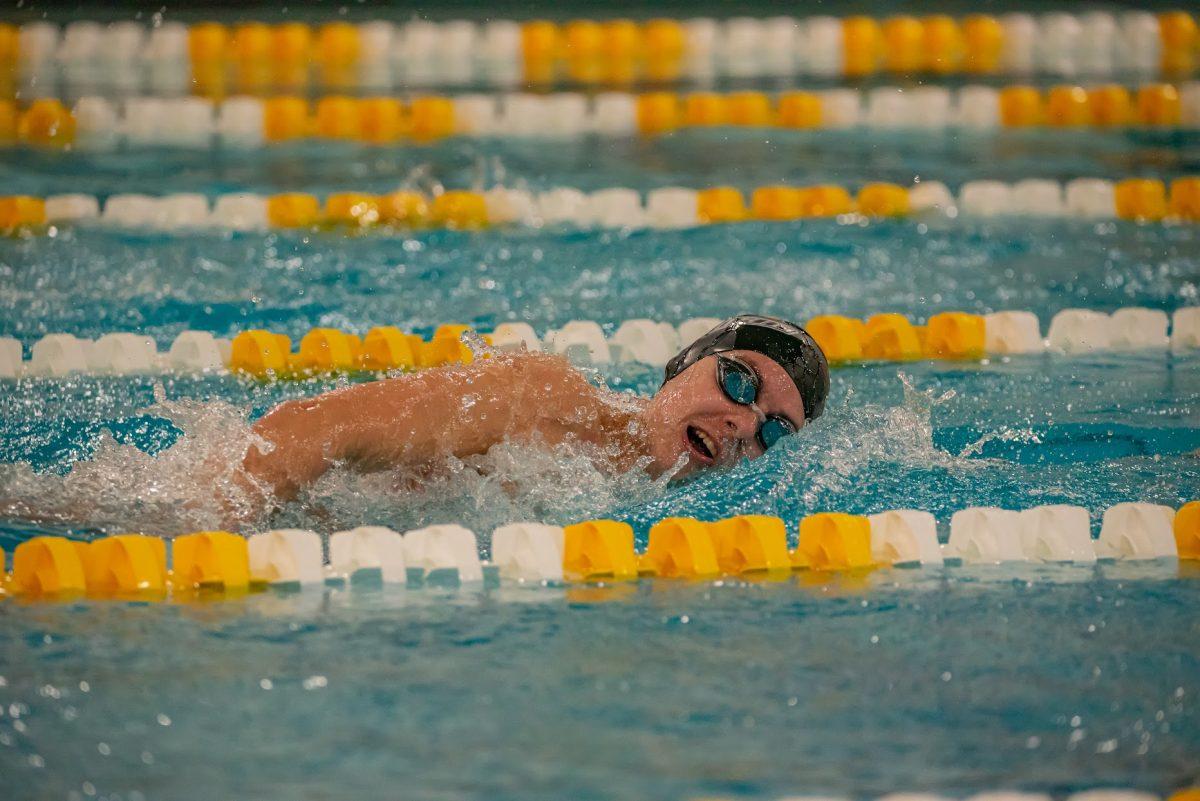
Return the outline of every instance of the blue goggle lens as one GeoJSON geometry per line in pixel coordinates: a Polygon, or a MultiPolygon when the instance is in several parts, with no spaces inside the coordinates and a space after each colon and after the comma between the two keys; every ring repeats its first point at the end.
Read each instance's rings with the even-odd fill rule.
{"type": "Polygon", "coordinates": [[[755,402],[758,393],[758,389],[753,377],[746,372],[742,367],[735,362],[730,361],[723,372],[722,379],[722,388],[731,400],[742,405],[748,405],[755,402]]]}
{"type": "Polygon", "coordinates": [[[768,449],[781,439],[795,432],[794,428],[786,421],[775,417],[769,417],[761,424],[758,434],[759,441],[764,450],[768,449]]]}

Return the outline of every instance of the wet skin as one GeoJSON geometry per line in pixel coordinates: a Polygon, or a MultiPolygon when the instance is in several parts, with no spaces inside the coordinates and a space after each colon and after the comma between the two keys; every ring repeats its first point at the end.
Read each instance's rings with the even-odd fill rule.
{"type": "Polygon", "coordinates": [[[717,356],[709,356],[692,365],[662,387],[650,401],[643,415],[646,424],[648,452],[653,458],[655,467],[660,473],[670,469],[685,454],[688,461],[677,476],[718,465],[728,465],[742,457],[757,458],[764,453],[756,437],[763,415],[778,415],[789,419],[798,430],[805,422],[803,405],[798,389],[784,370],[772,359],[753,351],[736,350],[723,354],[736,358],[753,369],[759,376],[760,388],[755,408],[734,403],[720,387],[717,378],[717,356]]]}
{"type": "Polygon", "coordinates": [[[798,429],[805,421],[798,390],[778,363],[753,351],[730,351],[761,377],[756,408],[731,402],[717,383],[715,356],[706,357],[677,375],[650,400],[597,387],[560,357],[538,354],[497,355],[462,367],[433,370],[349,387],[306,399],[283,403],[253,425],[262,443],[247,450],[239,481],[267,502],[289,499],[337,463],[363,470],[424,470],[447,458],[482,454],[503,440],[587,446],[604,468],[621,473],[641,466],[655,478],[671,471],[677,477],[702,469],[763,455],[755,436],[763,414],[786,416],[798,429]]]}

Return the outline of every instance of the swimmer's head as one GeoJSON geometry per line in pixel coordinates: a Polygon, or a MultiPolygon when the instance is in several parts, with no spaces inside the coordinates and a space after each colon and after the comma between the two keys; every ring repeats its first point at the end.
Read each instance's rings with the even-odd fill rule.
{"type": "Polygon", "coordinates": [[[829,388],[828,364],[822,350],[802,327],[771,316],[741,315],[726,320],[685,348],[666,365],[664,383],[647,408],[651,455],[658,470],[669,470],[684,454],[689,458],[684,473],[734,461],[741,457],[757,458],[778,439],[797,430],[822,413],[829,388]]]}

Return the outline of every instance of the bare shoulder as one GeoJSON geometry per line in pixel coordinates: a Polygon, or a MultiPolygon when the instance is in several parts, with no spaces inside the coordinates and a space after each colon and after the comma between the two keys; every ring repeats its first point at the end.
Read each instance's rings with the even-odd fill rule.
{"type": "Polygon", "coordinates": [[[504,354],[487,361],[493,363],[488,367],[504,375],[512,390],[528,408],[536,408],[551,415],[558,415],[564,407],[576,407],[579,403],[598,399],[600,390],[562,356],[542,353],[524,353],[504,354]]]}

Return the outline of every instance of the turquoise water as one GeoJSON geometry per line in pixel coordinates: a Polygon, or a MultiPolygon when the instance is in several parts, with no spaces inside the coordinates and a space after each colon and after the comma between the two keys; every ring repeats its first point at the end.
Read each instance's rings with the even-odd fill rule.
{"type": "MultiPolygon", "coordinates": [[[[1197,779],[1200,581],[1194,569],[1167,564],[878,571],[867,576],[803,577],[781,584],[653,582],[609,590],[504,587],[312,590],[181,606],[108,603],[0,604],[0,772],[11,799],[74,798],[344,798],[400,795],[412,799],[775,797],[793,791],[865,797],[903,788],[960,796],[997,786],[1062,792],[1113,784],[1164,792],[1197,779]]],[[[130,235],[92,231],[0,244],[5,332],[29,344],[46,331],[146,330],[164,346],[188,326],[226,333],[260,324],[298,337],[308,326],[396,324],[428,333],[440,321],[528,320],[540,329],[584,316],[611,325],[633,315],[673,320],[762,308],[803,319],[820,311],[1035,309],[1044,320],[1062,306],[1173,308],[1195,302],[1200,252],[1193,229],[1101,223],[751,224],[677,233],[431,233],[405,238],[274,235],[130,235]]],[[[1107,505],[1132,499],[1180,505],[1200,489],[1200,359],[1158,353],[870,366],[837,370],[828,415],[767,458],[676,487],[602,477],[573,457],[502,449],[482,466],[509,470],[516,495],[465,469],[416,496],[381,480],[335,473],[272,522],[330,530],[368,522],[403,528],[456,519],[476,528],[485,552],[492,526],[527,517],[563,522],[606,513],[632,522],[640,537],[662,515],[780,514],[792,524],[810,511],[924,508],[938,515],[944,540],[949,514],[968,505],[1082,504],[1098,519],[1107,505]]],[[[0,487],[33,510],[87,511],[65,528],[81,534],[133,529],[169,534],[197,528],[195,464],[277,401],[331,387],[330,381],[267,385],[225,377],[82,377],[6,383],[0,407],[0,487]]],[[[613,387],[652,393],[659,373],[634,364],[598,374],[613,387]]],[[[29,535],[63,527],[9,517],[0,540],[7,551],[29,535]]]]}
{"type": "MultiPolygon", "coordinates": [[[[1062,793],[1101,785],[1167,792],[1200,779],[1200,576],[1194,564],[1157,563],[886,570],[854,576],[798,576],[784,583],[650,582],[614,588],[492,586],[326,589],[180,604],[0,602],[0,798],[23,799],[658,799],[824,793],[863,798],[901,789],[959,796],[1002,787],[1062,793]]],[[[47,332],[145,331],[164,349],[179,331],[269,328],[298,338],[313,325],[360,331],[385,323],[428,335],[439,323],[527,321],[538,330],[591,318],[609,329],[634,316],[669,321],[758,310],[803,320],[820,313],[1034,310],[1045,327],[1060,308],[1180,307],[1200,304],[1200,228],[1107,222],[931,219],[896,222],[743,224],[677,232],[502,231],[395,235],[166,233],[65,229],[50,237],[0,238],[0,333],[30,345],[47,332]]],[[[424,493],[399,488],[401,476],[333,473],[261,527],[306,526],[325,532],[370,522],[400,529],[458,520],[478,531],[485,556],[494,526],[525,518],[564,523],[603,514],[632,522],[642,545],[649,525],[666,515],[780,514],[790,526],[810,512],[924,508],[937,515],[943,541],[952,512],[971,505],[1079,504],[1091,511],[1094,531],[1106,507],[1133,499],[1177,506],[1200,496],[1200,356],[1143,353],[851,367],[835,371],[827,415],[764,459],[678,485],[600,475],[580,454],[500,446],[486,457],[450,466],[424,493]]],[[[384,149],[308,145],[245,153],[156,150],[99,155],[0,153],[0,181],[8,192],[260,192],[487,185],[584,187],[794,183],[972,179],[1193,174],[1200,170],[1200,138],[1182,133],[803,134],[703,131],[647,142],[447,142],[430,148],[384,149]]],[[[285,398],[315,394],[338,381],[264,384],[224,376],[80,377],[0,382],[0,545],[7,553],[32,534],[143,531],[167,536],[214,526],[215,513],[199,464],[235,459],[249,422],[285,398]]],[[[625,364],[592,375],[615,388],[650,395],[661,380],[657,370],[625,364]]]]}

